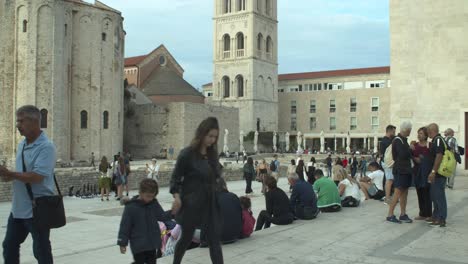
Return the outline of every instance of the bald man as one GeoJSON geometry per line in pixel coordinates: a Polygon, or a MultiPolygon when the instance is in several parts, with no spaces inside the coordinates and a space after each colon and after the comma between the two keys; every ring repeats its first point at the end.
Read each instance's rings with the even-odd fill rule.
{"type": "Polygon", "coordinates": [[[432,219],[430,219],[430,225],[436,227],[446,227],[447,209],[447,204],[445,192],[445,188],[447,180],[447,178],[437,173],[441,164],[445,150],[446,144],[443,139],[439,132],[439,128],[437,124],[431,124],[427,127],[428,131],[428,136],[432,139],[432,143],[430,149],[430,153],[429,157],[432,168],[432,170],[427,180],[431,183],[431,198],[434,205],[434,209],[432,219]]]}
{"type": "MultiPolygon", "coordinates": [[[[450,128],[449,128],[444,132],[445,138],[445,139],[450,150],[451,151],[453,152],[456,157],[457,154],[459,158],[459,154],[458,145],[456,138],[454,136],[454,130],[450,128]]],[[[447,186],[449,187],[447,188],[453,189],[454,185],[454,182],[456,174],[456,166],[455,169],[452,175],[448,180],[447,186]]]]}

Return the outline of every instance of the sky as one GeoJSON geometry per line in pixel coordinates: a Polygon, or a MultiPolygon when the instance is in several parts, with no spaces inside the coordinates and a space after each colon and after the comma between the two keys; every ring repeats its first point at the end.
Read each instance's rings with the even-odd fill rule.
{"type": "MultiPolygon", "coordinates": [[[[288,73],[381,66],[388,66],[390,62],[389,21],[389,0],[278,0],[278,38],[279,74],[288,73]]],[[[122,12],[124,19],[124,29],[127,33],[125,43],[125,57],[147,54],[162,43],[185,70],[184,78],[196,88],[212,81],[213,63],[213,34],[213,16],[214,0],[100,0],[104,3],[122,12]]]]}

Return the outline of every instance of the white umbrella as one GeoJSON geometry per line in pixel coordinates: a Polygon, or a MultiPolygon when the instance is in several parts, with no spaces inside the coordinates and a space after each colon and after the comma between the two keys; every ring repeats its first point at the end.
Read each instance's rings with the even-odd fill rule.
{"type": "Polygon", "coordinates": [[[254,152],[257,153],[258,151],[258,144],[257,146],[258,142],[258,133],[259,135],[258,131],[255,131],[254,140],[254,152]]]}
{"type": "Polygon", "coordinates": [[[351,138],[349,132],[348,132],[346,144],[346,151],[347,153],[351,153],[350,142],[351,144],[351,138]]]}
{"type": "Polygon", "coordinates": [[[276,152],[277,152],[277,135],[276,130],[273,134],[273,151],[276,152]]]}
{"type": "Polygon", "coordinates": [[[224,153],[227,153],[229,151],[228,144],[228,136],[229,132],[228,129],[225,129],[224,140],[224,145],[223,149],[224,153]]]}
{"type": "Polygon", "coordinates": [[[296,137],[298,149],[297,149],[300,154],[303,150],[302,149],[302,133],[300,131],[297,133],[297,137],[296,137]]]}
{"type": "Polygon", "coordinates": [[[288,152],[290,148],[290,136],[289,132],[286,132],[285,138],[286,146],[286,151],[288,152]]]}
{"type": "Polygon", "coordinates": [[[239,140],[240,144],[240,151],[243,152],[244,150],[243,142],[244,140],[244,133],[241,129],[240,134],[239,140]]]}
{"type": "Polygon", "coordinates": [[[320,144],[321,144],[320,148],[320,152],[323,153],[325,152],[325,141],[323,129],[320,134],[320,144]]]}
{"type": "Polygon", "coordinates": [[[374,137],[374,153],[378,153],[377,152],[378,138],[376,134],[374,137]]]}

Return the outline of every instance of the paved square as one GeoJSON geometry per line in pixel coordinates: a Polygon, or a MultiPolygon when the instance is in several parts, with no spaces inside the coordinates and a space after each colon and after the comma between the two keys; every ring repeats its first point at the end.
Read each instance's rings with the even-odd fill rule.
{"type": "MultiPolygon", "coordinates": [[[[391,224],[384,221],[388,207],[379,201],[366,201],[358,208],[345,208],[340,213],[320,214],[317,219],[310,221],[297,221],[288,226],[278,226],[262,231],[254,233],[252,237],[223,247],[225,262],[229,264],[250,263],[361,263],[430,263],[451,264],[468,263],[468,248],[465,241],[468,236],[468,177],[458,177],[455,191],[447,190],[449,206],[448,224],[446,228],[431,228],[421,221],[410,224],[391,224]]],[[[121,255],[116,244],[116,240],[122,208],[115,200],[102,202],[98,199],[65,198],[65,203],[69,222],[65,228],[52,231],[51,239],[56,263],[62,264],[105,263],[122,264],[132,263],[132,254],[121,255]]],[[[210,263],[208,249],[195,249],[187,252],[183,263],[205,264],[210,263]]],[[[253,187],[257,194],[252,200],[255,217],[264,207],[264,198],[260,194],[260,183],[255,183],[253,187]]],[[[27,264],[36,263],[32,253],[31,240],[29,237],[22,247],[22,263],[27,264]]],[[[0,208],[1,225],[0,238],[4,238],[6,220],[10,209],[10,203],[1,203],[0,208]]],[[[410,189],[409,214],[412,218],[418,213],[416,193],[410,189]]],[[[172,199],[166,188],[161,188],[159,199],[165,209],[169,209],[172,199]]],[[[228,182],[229,190],[239,195],[243,195],[244,181],[228,182]]],[[[169,264],[173,262],[171,258],[162,258],[157,263],[169,264]]],[[[285,178],[281,178],[279,184],[286,191],[287,185],[285,178]]]]}

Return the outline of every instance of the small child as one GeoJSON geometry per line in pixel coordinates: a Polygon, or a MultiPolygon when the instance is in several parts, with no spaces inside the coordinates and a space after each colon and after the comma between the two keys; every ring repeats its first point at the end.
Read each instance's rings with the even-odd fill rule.
{"type": "Polygon", "coordinates": [[[132,253],[136,264],[156,264],[157,250],[161,248],[161,232],[159,226],[158,221],[165,221],[170,219],[169,213],[164,212],[161,206],[156,199],[158,192],[158,185],[156,181],[152,179],[145,179],[141,181],[139,188],[139,195],[130,200],[125,204],[125,208],[123,213],[119,232],[117,245],[119,245],[121,253],[125,254],[129,241],[132,253]]]}
{"type": "Polygon", "coordinates": [[[241,205],[242,209],[242,219],[243,223],[242,230],[242,237],[240,238],[245,238],[250,237],[254,229],[256,220],[253,216],[251,209],[251,202],[250,198],[246,196],[239,197],[241,205]]]}

